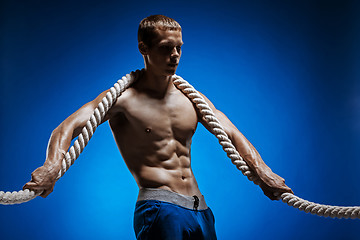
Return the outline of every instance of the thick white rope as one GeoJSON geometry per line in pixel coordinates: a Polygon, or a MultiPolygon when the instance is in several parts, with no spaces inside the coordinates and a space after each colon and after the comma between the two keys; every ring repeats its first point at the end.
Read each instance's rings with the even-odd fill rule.
{"type": "MultiPolygon", "coordinates": [[[[100,125],[107,112],[112,106],[120,95],[138,78],[141,71],[138,70],[126,75],[113,86],[99,104],[92,115],[84,128],[78,138],[70,148],[62,162],[62,168],[59,172],[57,180],[64,175],[64,174],[79,156],[92,136],[98,125],[100,125]]],[[[173,79],[175,86],[181,90],[196,106],[211,128],[213,133],[234,165],[251,181],[258,185],[260,181],[256,175],[252,171],[237,151],[231,142],[220,123],[204,99],[187,81],[174,74],[173,79]]],[[[291,206],[300,210],[320,216],[336,218],[345,218],[360,219],[360,207],[347,207],[324,205],[307,201],[296,196],[290,193],[282,193],[279,197],[284,202],[291,206]]],[[[27,190],[16,192],[6,192],[0,191],[0,204],[15,204],[29,201],[41,194],[27,190]]]]}
{"type": "MultiPolygon", "coordinates": [[[[174,75],[173,79],[174,83],[196,106],[211,128],[213,134],[214,134],[232,162],[248,179],[258,185],[260,180],[258,179],[237,151],[218,120],[202,96],[185,80],[178,76],[174,75]]],[[[345,218],[360,219],[360,207],[346,207],[323,205],[307,201],[296,196],[290,193],[281,193],[283,194],[278,194],[281,200],[291,206],[300,210],[320,216],[336,218],[345,218]]]]}
{"type": "MultiPolygon", "coordinates": [[[[79,156],[86,146],[93,135],[96,129],[101,123],[105,115],[115,102],[118,97],[138,78],[142,71],[138,70],[129,74],[128,74],[117,81],[110,89],[94,111],[92,115],[73,144],[66,153],[64,158],[62,161],[62,167],[58,174],[56,180],[62,177],[65,173],[79,156]]],[[[10,192],[6,192],[0,191],[0,204],[6,205],[23,203],[31,200],[40,195],[42,192],[36,193],[25,188],[25,190],[10,192]]]]}

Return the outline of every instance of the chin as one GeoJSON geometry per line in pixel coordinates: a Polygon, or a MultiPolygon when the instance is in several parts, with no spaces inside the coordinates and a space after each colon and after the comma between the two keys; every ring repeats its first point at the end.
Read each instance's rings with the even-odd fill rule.
{"type": "Polygon", "coordinates": [[[176,69],[169,69],[164,72],[169,76],[171,76],[175,74],[176,73],[176,69]]]}

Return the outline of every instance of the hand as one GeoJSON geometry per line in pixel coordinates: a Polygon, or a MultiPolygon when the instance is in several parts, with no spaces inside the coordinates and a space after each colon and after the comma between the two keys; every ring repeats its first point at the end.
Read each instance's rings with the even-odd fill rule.
{"type": "Polygon", "coordinates": [[[285,184],[285,180],[281,177],[274,173],[269,169],[267,169],[258,174],[259,178],[260,178],[261,182],[259,185],[263,191],[265,195],[271,199],[272,200],[279,200],[281,194],[286,192],[290,193],[294,192],[285,184]]]}
{"type": "Polygon", "coordinates": [[[45,198],[46,197],[53,191],[54,187],[56,181],[57,173],[53,171],[49,171],[48,169],[43,166],[38,168],[31,174],[31,181],[25,184],[23,188],[24,189],[28,189],[33,191],[36,193],[41,193],[41,197],[45,198]]]}

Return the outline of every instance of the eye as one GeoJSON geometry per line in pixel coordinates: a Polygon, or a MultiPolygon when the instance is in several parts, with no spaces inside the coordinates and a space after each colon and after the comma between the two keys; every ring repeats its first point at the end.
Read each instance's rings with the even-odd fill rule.
{"type": "Polygon", "coordinates": [[[161,45],[160,48],[161,51],[165,53],[168,53],[172,51],[172,46],[168,45],[161,45]]]}
{"type": "Polygon", "coordinates": [[[181,50],[181,46],[177,46],[176,48],[178,53],[179,52],[180,54],[181,50]]]}

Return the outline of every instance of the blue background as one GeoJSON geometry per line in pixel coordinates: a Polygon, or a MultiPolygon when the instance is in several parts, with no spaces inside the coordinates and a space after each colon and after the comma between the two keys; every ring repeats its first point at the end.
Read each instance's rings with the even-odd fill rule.
{"type": "MultiPolygon", "coordinates": [[[[182,59],[177,73],[189,81],[231,119],[260,152],[265,162],[277,173],[282,176],[297,195],[312,201],[337,205],[360,205],[359,171],[360,167],[360,30],[359,3],[353,1],[156,1],[1,1],[0,98],[1,109],[0,128],[1,133],[0,190],[19,190],[30,178],[30,173],[44,162],[48,138],[52,130],[74,111],[114,84],[117,79],[131,71],[143,67],[143,60],[137,49],[137,27],[142,18],[152,14],[165,14],[175,19],[182,25],[184,42],[182,59]]],[[[39,198],[24,204],[12,206],[0,206],[0,239],[135,239],[132,228],[132,217],[137,194],[137,186],[122,160],[106,122],[100,127],[79,159],[57,184],[53,193],[46,199],[39,198]]],[[[200,125],[193,141],[193,168],[200,187],[216,217],[216,228],[219,239],[358,239],[359,220],[344,220],[322,218],[298,211],[280,202],[269,201],[259,188],[250,182],[231,164],[214,137],[200,125]]]]}

